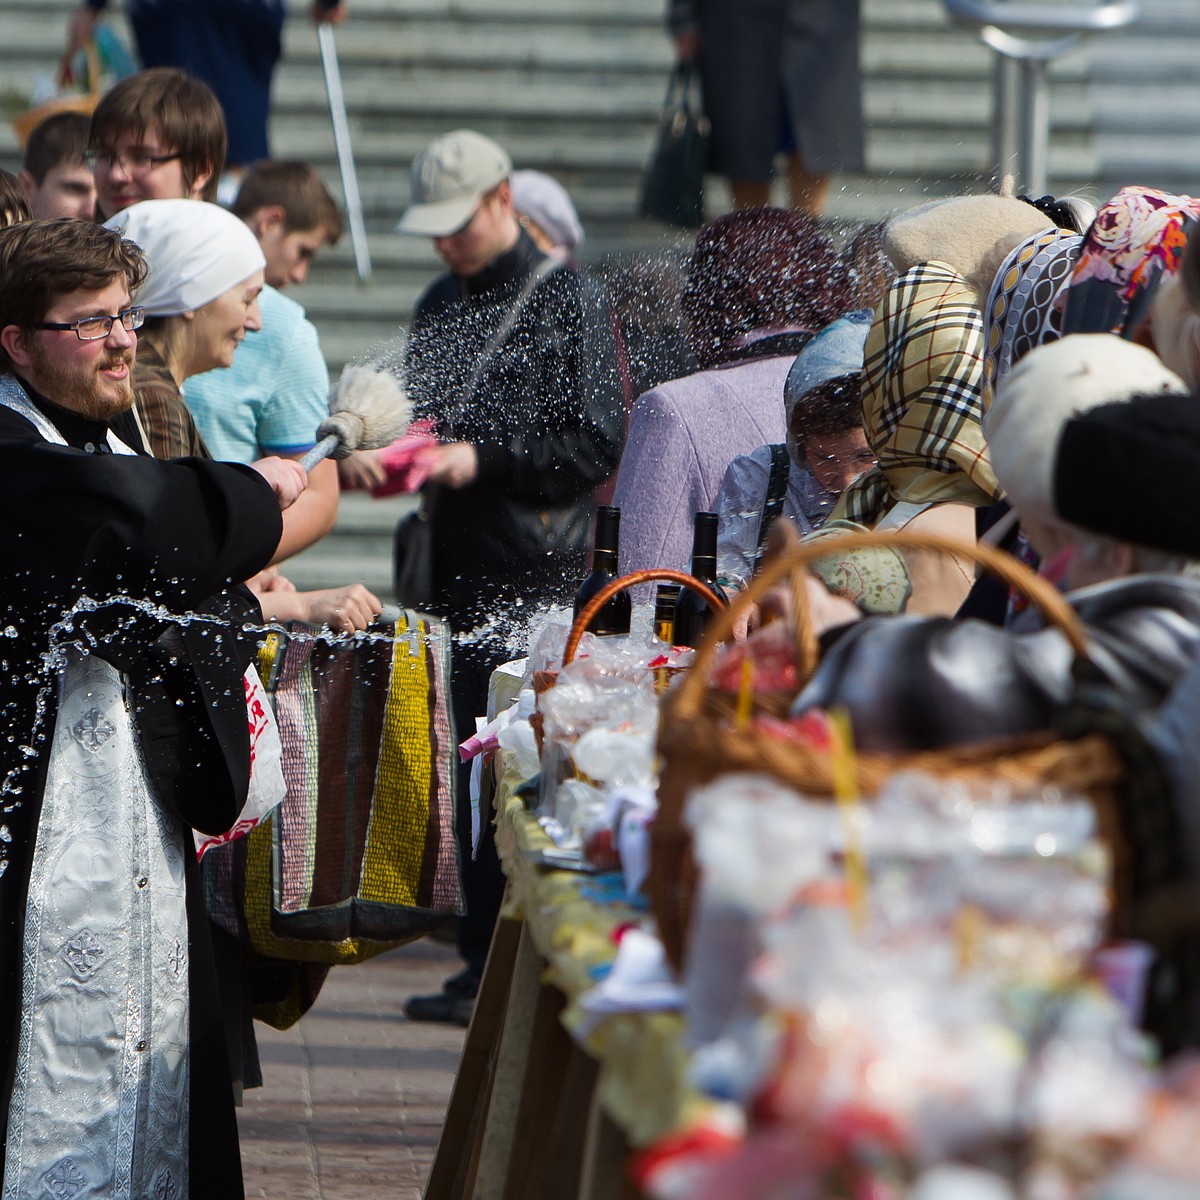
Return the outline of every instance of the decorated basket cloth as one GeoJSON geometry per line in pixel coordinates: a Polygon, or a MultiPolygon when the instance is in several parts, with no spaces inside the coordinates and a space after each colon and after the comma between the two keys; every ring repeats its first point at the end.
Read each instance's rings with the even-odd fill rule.
{"type": "MultiPolygon", "coordinates": [[[[732,720],[737,698],[708,686],[708,670],[736,619],[777,584],[787,582],[792,590],[796,672],[802,687],[815,669],[818,653],[806,597],[806,579],[811,562],[840,551],[881,547],[948,552],[972,559],[1029,598],[1065,637],[1079,659],[1087,659],[1087,637],[1078,616],[1054,588],[1010,556],[994,548],[916,532],[862,533],[792,545],[760,572],[747,589],[708,627],[692,669],[665,698],[658,747],[662,762],[658,816],[651,830],[650,899],[668,955],[676,969],[683,964],[695,881],[690,834],[683,821],[684,804],[691,789],[733,772],[765,772],[814,800],[834,797],[833,763],[829,755],[820,749],[782,740],[732,720]]],[[[1017,791],[1052,786],[1088,796],[1096,807],[1098,830],[1112,854],[1115,923],[1130,900],[1128,839],[1118,811],[1118,791],[1125,775],[1122,757],[1107,738],[1095,733],[1071,739],[1050,732],[1029,737],[905,754],[861,754],[856,761],[862,795],[870,798],[891,775],[908,769],[962,781],[1007,782],[1017,791]]],[[[753,713],[779,713],[779,696],[755,697],[753,713]]]]}
{"type": "Polygon", "coordinates": [[[212,919],[253,950],[266,958],[331,965],[359,962],[429,932],[463,909],[454,822],[455,746],[447,704],[449,692],[449,641],[447,627],[431,618],[403,610],[389,637],[323,640],[307,625],[268,634],[260,664],[280,728],[287,795],[277,809],[244,839],[210,850],[203,860],[206,900],[212,919]]]}

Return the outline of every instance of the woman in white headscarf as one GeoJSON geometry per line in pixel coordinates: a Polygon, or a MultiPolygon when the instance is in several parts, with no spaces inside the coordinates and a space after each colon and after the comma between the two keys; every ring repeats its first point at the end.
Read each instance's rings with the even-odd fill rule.
{"type": "MultiPolygon", "coordinates": [[[[244,222],[218,206],[199,200],[148,200],[129,207],[105,223],[142,247],[150,271],[134,299],[145,311],[145,324],[140,331],[133,381],[139,438],[126,428],[119,431],[159,458],[211,457],[184,401],[182,386],[189,377],[229,365],[245,334],[262,328],[257,298],[263,286],[265,261],[258,242],[244,222]]],[[[345,632],[365,629],[382,609],[379,600],[360,584],[309,592],[262,589],[254,583],[266,620],[299,620],[345,632]]]]}
{"type": "Polygon", "coordinates": [[[140,332],[134,380],[136,414],[146,448],[158,459],[209,454],[184,402],[180,388],[188,377],[231,364],[236,347],[248,332],[262,328],[257,299],[264,283],[265,260],[256,238],[242,221],[218,206],[199,200],[146,200],[123,211],[105,223],[142,247],[150,271],[135,300],[145,311],[145,324],[140,332]]]}

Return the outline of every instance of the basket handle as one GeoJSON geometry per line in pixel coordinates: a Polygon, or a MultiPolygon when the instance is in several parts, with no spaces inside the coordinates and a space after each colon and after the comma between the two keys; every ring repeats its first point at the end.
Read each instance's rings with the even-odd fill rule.
{"type": "Polygon", "coordinates": [[[815,656],[815,638],[812,633],[804,585],[805,570],[812,562],[844,550],[884,548],[940,551],[969,558],[1027,597],[1065,637],[1077,655],[1087,657],[1088,639],[1082,621],[1056,588],[1011,555],[988,544],[968,542],[938,534],[910,531],[881,532],[867,531],[797,543],[766,565],[737,598],[710,623],[696,651],[696,659],[676,690],[676,713],[685,719],[698,715],[708,667],[719,646],[728,638],[736,618],[750,608],[777,582],[791,575],[797,619],[797,643],[804,652],[799,657],[815,656]]]}
{"type": "Polygon", "coordinates": [[[573,660],[583,635],[591,621],[611,598],[628,588],[650,582],[673,582],[690,589],[704,599],[714,613],[719,617],[725,606],[714,592],[696,577],[679,570],[663,568],[639,570],[613,580],[591,599],[574,620],[563,654],[562,665],[566,666],[573,660]]]}

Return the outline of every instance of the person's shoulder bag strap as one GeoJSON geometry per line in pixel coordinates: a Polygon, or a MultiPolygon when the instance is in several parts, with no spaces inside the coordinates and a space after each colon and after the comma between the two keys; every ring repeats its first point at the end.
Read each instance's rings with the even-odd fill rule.
{"type": "Polygon", "coordinates": [[[526,303],[540,283],[566,266],[560,260],[547,258],[542,261],[525,282],[521,290],[496,328],[489,337],[469,378],[459,395],[455,408],[446,424],[451,425],[464,411],[493,357],[507,340],[520,317],[526,303]]]}
{"type": "MultiPolygon", "coordinates": [[[[469,378],[460,393],[453,409],[445,421],[446,427],[453,427],[454,422],[462,415],[493,357],[505,342],[515,326],[528,299],[541,282],[563,268],[565,264],[558,260],[546,258],[533,271],[498,325],[489,337],[469,378]]],[[[436,507],[439,488],[431,485],[422,489],[421,516],[428,521],[436,507]]]]}
{"type": "Polygon", "coordinates": [[[790,467],[790,460],[787,450],[786,444],[773,444],[769,446],[770,452],[770,470],[759,529],[755,557],[756,564],[761,560],[771,526],[783,513],[790,467]]]}

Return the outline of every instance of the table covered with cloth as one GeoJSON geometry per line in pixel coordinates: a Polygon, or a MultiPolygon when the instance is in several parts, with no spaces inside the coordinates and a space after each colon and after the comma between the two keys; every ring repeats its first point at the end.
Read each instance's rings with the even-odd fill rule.
{"type": "Polygon", "coordinates": [[[711,1106],[711,1102],[688,1086],[684,1019],[678,1011],[612,1014],[595,1023],[580,1010],[577,1000],[606,974],[616,954],[615,932],[646,916],[621,897],[621,888],[604,885],[615,878],[544,867],[537,860],[554,845],[515,791],[524,782],[505,766],[503,751],[496,757],[496,845],[509,883],[503,916],[524,922],[545,965],[543,980],[564,992],[567,1002],[561,1020],[574,1040],[600,1065],[596,1099],[636,1150],[693,1126],[711,1106]]]}

